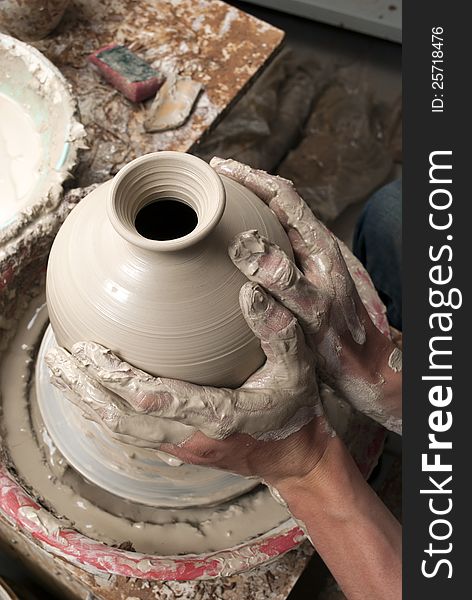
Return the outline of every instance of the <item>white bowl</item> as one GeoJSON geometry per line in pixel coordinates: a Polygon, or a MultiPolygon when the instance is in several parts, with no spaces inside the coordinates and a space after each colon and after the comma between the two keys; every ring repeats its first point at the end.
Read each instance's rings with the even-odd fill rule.
{"type": "Polygon", "coordinates": [[[60,199],[63,183],[77,162],[77,151],[83,144],[85,130],[76,117],[76,104],[72,97],[69,85],[57,68],[36,49],[7,35],[0,34],[0,187],[2,191],[0,202],[0,233],[27,218],[55,209],[60,199]]]}

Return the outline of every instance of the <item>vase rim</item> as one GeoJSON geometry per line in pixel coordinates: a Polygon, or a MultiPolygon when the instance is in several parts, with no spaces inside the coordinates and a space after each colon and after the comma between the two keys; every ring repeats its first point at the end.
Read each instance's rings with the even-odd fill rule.
{"type": "Polygon", "coordinates": [[[225,191],[221,178],[208,163],[197,157],[183,152],[171,151],[159,151],[138,157],[120,169],[112,180],[107,201],[107,213],[111,223],[117,233],[132,244],[146,250],[164,252],[182,250],[204,239],[218,224],[223,214],[226,202],[225,191]],[[197,213],[197,225],[192,231],[183,236],[167,240],[150,239],[140,234],[136,228],[135,221],[138,212],[149,204],[159,201],[159,196],[163,199],[173,198],[190,206],[197,213]]]}

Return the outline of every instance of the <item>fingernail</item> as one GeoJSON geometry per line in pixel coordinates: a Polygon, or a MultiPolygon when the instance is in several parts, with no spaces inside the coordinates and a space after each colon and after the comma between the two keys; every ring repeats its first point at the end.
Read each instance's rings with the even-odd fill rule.
{"type": "Polygon", "coordinates": [[[89,367],[89,366],[102,369],[113,369],[117,360],[112,354],[111,351],[97,343],[93,342],[77,342],[72,348],[73,357],[84,367],[89,367]]]}
{"type": "Polygon", "coordinates": [[[221,160],[220,162],[214,163],[211,165],[215,170],[218,174],[225,175],[229,177],[234,178],[235,172],[234,165],[233,161],[229,160],[221,160]]]}
{"type": "Polygon", "coordinates": [[[267,240],[261,237],[256,230],[251,230],[237,235],[231,242],[228,248],[228,254],[235,265],[246,275],[251,276],[255,274],[259,267],[259,261],[262,255],[266,254],[267,250],[267,240]]]}
{"type": "Polygon", "coordinates": [[[225,159],[218,157],[213,157],[210,161],[210,165],[217,173],[229,176],[231,176],[233,172],[233,168],[234,162],[232,159],[225,159]]]}
{"type": "Polygon", "coordinates": [[[56,365],[57,359],[58,354],[56,349],[54,348],[50,350],[49,350],[45,356],[45,362],[47,366],[51,369],[56,365]]]}
{"type": "Polygon", "coordinates": [[[219,165],[225,161],[225,160],[227,160],[217,156],[215,156],[211,158],[210,162],[210,166],[214,167],[219,165]]]}
{"type": "Polygon", "coordinates": [[[268,295],[262,287],[257,284],[248,281],[241,289],[241,293],[240,294],[242,307],[249,316],[256,317],[264,313],[267,309],[270,300],[268,295]]]}
{"type": "Polygon", "coordinates": [[[94,362],[94,352],[93,343],[81,341],[74,344],[71,349],[71,353],[78,362],[85,366],[89,366],[90,362],[94,362]]]}
{"type": "Polygon", "coordinates": [[[60,347],[55,347],[48,351],[45,357],[45,361],[47,365],[51,370],[56,369],[56,370],[61,368],[61,365],[66,364],[70,358],[67,351],[60,347]]]}
{"type": "Polygon", "coordinates": [[[53,359],[48,359],[46,356],[45,360],[49,373],[49,377],[51,381],[54,379],[59,378],[61,373],[61,370],[53,359]]]}
{"type": "Polygon", "coordinates": [[[254,315],[258,315],[265,312],[269,304],[269,297],[265,292],[259,285],[255,285],[252,291],[251,298],[251,311],[254,315]]]}
{"type": "Polygon", "coordinates": [[[227,176],[241,183],[243,183],[252,171],[249,166],[230,158],[226,159],[222,159],[218,157],[214,157],[210,162],[210,165],[214,168],[217,173],[227,176]]]}
{"type": "Polygon", "coordinates": [[[73,345],[71,349],[72,354],[77,355],[86,353],[86,346],[87,342],[81,341],[74,344],[73,345]]]}

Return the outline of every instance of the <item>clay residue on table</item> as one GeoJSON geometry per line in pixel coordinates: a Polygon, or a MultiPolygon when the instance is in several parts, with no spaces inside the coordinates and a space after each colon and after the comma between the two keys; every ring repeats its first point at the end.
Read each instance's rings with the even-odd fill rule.
{"type": "Polygon", "coordinates": [[[82,121],[87,130],[90,149],[84,155],[78,173],[79,185],[106,180],[128,161],[147,152],[169,149],[183,151],[189,150],[239,96],[245,87],[267,61],[283,39],[283,32],[237,9],[217,0],[182,0],[178,3],[159,0],[104,0],[98,3],[93,0],[75,0],[71,4],[58,28],[50,37],[35,44],[62,72],[72,84],[77,97],[82,121]],[[164,75],[172,73],[188,76],[204,86],[204,92],[200,95],[191,118],[180,129],[154,134],[145,133],[143,126],[146,115],[146,105],[129,102],[101,78],[87,62],[87,56],[102,46],[111,42],[125,44],[164,75]]]}

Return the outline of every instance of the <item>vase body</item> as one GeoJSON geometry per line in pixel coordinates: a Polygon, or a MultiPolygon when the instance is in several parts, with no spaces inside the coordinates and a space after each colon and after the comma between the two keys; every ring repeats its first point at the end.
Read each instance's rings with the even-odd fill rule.
{"type": "Polygon", "coordinates": [[[174,152],[158,152],[135,160],[119,172],[115,178],[96,189],[75,208],[63,224],[52,246],[47,273],[47,304],[52,327],[58,344],[70,350],[75,342],[86,340],[102,344],[136,367],[157,376],[176,378],[201,384],[237,387],[265,361],[259,342],[247,326],[239,307],[239,292],[246,279],[234,266],[227,253],[230,240],[241,231],[256,229],[291,255],[290,241],[272,211],[249,190],[227,178],[218,176],[204,161],[190,155],[174,152]],[[198,216],[198,225],[188,235],[163,241],[146,239],[136,229],[136,216],[142,208],[168,197],[174,198],[193,208],[198,216]]]}

